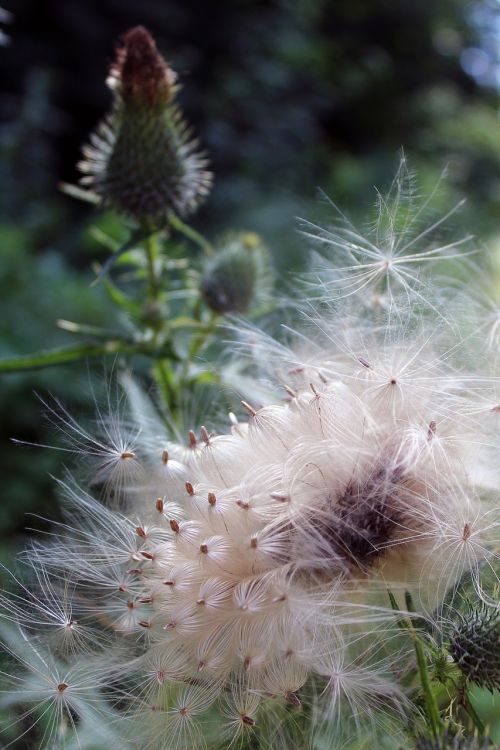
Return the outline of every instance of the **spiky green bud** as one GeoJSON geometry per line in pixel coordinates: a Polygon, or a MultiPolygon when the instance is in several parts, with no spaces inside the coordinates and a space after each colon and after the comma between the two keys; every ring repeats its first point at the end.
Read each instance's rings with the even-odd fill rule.
{"type": "Polygon", "coordinates": [[[145,28],[137,27],[124,34],[122,46],[118,48],[107,83],[113,92],[114,100],[112,111],[91,137],[90,144],[83,149],[85,160],[78,165],[85,175],[80,182],[90,187],[101,198],[102,202],[140,221],[146,220],[161,225],[170,210],[181,216],[191,213],[210,189],[212,175],[205,170],[206,162],[196,151],[196,142],[191,139],[190,133],[174,101],[177,90],[175,85],[176,75],[158,52],[153,38],[145,28]]]}
{"type": "Polygon", "coordinates": [[[259,236],[253,233],[243,232],[225,238],[207,264],[201,282],[201,290],[206,303],[212,310],[220,314],[233,313],[245,313],[269,285],[269,276],[268,253],[259,236]]]}
{"type": "Polygon", "coordinates": [[[500,608],[490,607],[482,605],[472,608],[465,614],[460,614],[460,619],[455,625],[450,637],[449,650],[454,660],[466,677],[479,686],[491,690],[500,689],[500,608]]]}

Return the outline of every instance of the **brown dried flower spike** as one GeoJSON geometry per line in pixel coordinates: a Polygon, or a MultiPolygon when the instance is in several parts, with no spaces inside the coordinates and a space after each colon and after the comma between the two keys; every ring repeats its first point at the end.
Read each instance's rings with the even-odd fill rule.
{"type": "Polygon", "coordinates": [[[119,89],[124,100],[151,105],[165,105],[171,101],[174,93],[173,89],[177,76],[158,52],[156,45],[152,37],[144,27],[138,26],[128,31],[123,37],[123,45],[116,50],[116,58],[111,68],[110,75],[110,85],[119,89]]]}
{"type": "Polygon", "coordinates": [[[159,226],[166,224],[169,212],[182,216],[192,212],[209,191],[212,177],[205,169],[207,161],[196,151],[197,143],[191,139],[190,133],[174,101],[178,88],[175,84],[176,75],[158,52],[154,40],[144,27],[136,27],[125,34],[116,54],[107,82],[114,94],[114,102],[112,111],[91,137],[91,144],[83,149],[85,159],[78,166],[85,175],[80,181],[94,190],[104,203],[143,222],[159,226]]]}

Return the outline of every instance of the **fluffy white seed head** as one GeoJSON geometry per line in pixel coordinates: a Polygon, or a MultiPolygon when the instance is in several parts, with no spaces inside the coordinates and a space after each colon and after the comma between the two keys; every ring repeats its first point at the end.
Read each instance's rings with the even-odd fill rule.
{"type": "MultiPolygon", "coordinates": [[[[66,581],[87,626],[101,628],[104,638],[128,644],[113,671],[122,679],[144,747],[202,747],[203,714],[215,704],[230,746],[283,710],[302,710],[303,696],[313,703],[311,722],[321,726],[345,715],[372,717],[385,705],[400,713],[407,705],[393,678],[394,662],[355,646],[363,636],[392,644],[395,622],[385,592],[410,590],[421,612],[431,612],[467,570],[481,593],[479,570],[497,563],[498,517],[494,507],[499,490],[500,388],[492,340],[497,332],[494,324],[486,337],[477,336],[480,305],[455,283],[453,296],[426,271],[440,260],[466,256],[460,243],[433,241],[441,221],[420,227],[421,211],[402,214],[406,173],[402,165],[374,232],[366,238],[345,220],[341,228],[313,233],[335,256],[305,305],[297,304],[297,325],[276,341],[248,325],[241,329],[241,351],[254,356],[253,375],[245,375],[242,407],[223,435],[201,426],[184,441],[164,433],[150,406],[129,378],[125,384],[137,428],[127,418],[123,435],[113,422],[99,442],[79,431],[97,462],[91,486],[100,485],[120,503],[111,509],[69,483],[67,517],[55,529],[57,539],[25,553],[45,594],[36,594],[33,621],[47,620],[47,607],[66,613],[51,592],[56,582],[66,581]],[[269,398],[262,403],[263,381],[269,398]]],[[[8,616],[29,628],[16,598],[8,616]]],[[[79,434],[75,423],[67,420],[67,431],[79,434]]]]}

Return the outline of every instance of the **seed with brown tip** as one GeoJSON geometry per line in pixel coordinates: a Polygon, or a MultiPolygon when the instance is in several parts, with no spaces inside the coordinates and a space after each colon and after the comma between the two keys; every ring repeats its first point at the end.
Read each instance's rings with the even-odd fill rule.
{"type": "Polygon", "coordinates": [[[436,432],[437,426],[436,421],[432,420],[429,424],[427,434],[427,438],[430,442],[432,439],[436,432]]]}
{"type": "Polygon", "coordinates": [[[256,416],[257,412],[252,406],[245,401],[242,400],[241,403],[242,405],[245,409],[251,416],[256,416]]]}
{"type": "Polygon", "coordinates": [[[283,493],[277,492],[272,492],[271,494],[271,498],[277,500],[281,502],[288,502],[290,499],[289,495],[283,493]]]}

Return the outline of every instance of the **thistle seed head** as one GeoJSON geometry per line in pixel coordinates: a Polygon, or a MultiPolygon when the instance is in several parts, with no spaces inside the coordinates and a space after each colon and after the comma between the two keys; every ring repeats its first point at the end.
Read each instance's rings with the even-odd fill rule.
{"type": "MultiPolygon", "coordinates": [[[[385,201],[379,231],[362,237],[351,224],[321,237],[336,250],[330,270],[313,283],[306,305],[288,300],[298,327],[288,326],[279,340],[240,320],[234,365],[221,374],[241,391],[240,419],[232,415],[226,433],[189,430],[187,443],[169,433],[136,385],[125,380],[132,417],[109,422],[96,440],[66,415],[64,427],[79,457],[87,449],[91,488],[116,501],[110,508],[71,483],[65,488],[69,507],[54,539],[25,553],[39,588],[31,617],[19,599],[0,601],[28,635],[52,622],[76,622],[82,630],[81,647],[109,671],[109,646],[96,648],[93,628],[86,637],[84,627],[100,628],[117,648],[106,695],[133,700],[134,742],[142,747],[203,748],[203,729],[217,717],[228,747],[266,737],[266,729],[298,711],[308,736],[298,742],[272,733],[272,747],[313,746],[323,732],[325,747],[343,747],[342,733],[387,716],[407,717],[408,701],[395,676],[401,672],[402,654],[394,636],[401,615],[387,608],[387,590],[411,592],[418,618],[444,608],[445,595],[467,573],[484,600],[479,580],[482,562],[492,570],[498,561],[498,518],[495,501],[500,491],[497,352],[485,339],[481,312],[470,300],[469,288],[448,295],[424,269],[450,251],[450,245],[425,244],[437,223],[411,237],[422,212],[399,221],[396,209],[403,198],[403,186],[396,184],[394,201],[385,201]],[[53,591],[67,581],[73,605],[62,607],[53,591]],[[230,379],[249,353],[255,375],[230,379]]],[[[466,677],[490,689],[498,686],[498,611],[490,608],[466,614],[451,634],[449,650],[466,677]]],[[[151,75],[162,92],[153,108],[151,91],[139,95],[134,64],[127,93],[137,118],[156,118],[170,90],[159,63],[151,75]]],[[[225,297],[214,294],[219,311],[233,309],[245,295],[219,258],[214,259],[212,290],[222,277],[225,297]]],[[[466,750],[461,738],[450,736],[433,745],[422,739],[420,750],[466,750]]],[[[78,692],[68,688],[57,694],[76,711],[78,692]]],[[[117,87],[117,113],[124,118],[131,110],[117,87]]],[[[61,670],[55,684],[73,684],[61,670]]]]}

